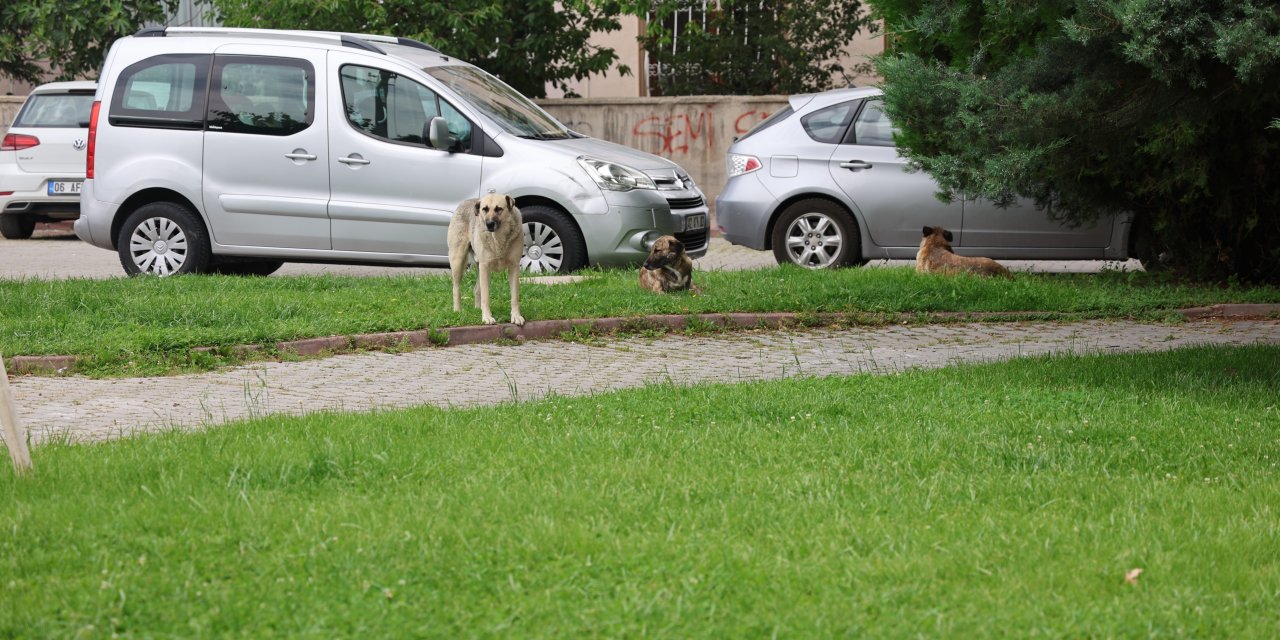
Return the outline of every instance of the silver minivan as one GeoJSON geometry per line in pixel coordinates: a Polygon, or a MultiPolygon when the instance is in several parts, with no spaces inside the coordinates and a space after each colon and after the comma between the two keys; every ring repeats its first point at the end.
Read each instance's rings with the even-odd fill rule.
{"type": "Polygon", "coordinates": [[[285,261],[446,266],[446,228],[457,203],[494,191],[514,196],[525,221],[526,248],[522,266],[531,272],[567,272],[589,265],[622,265],[642,262],[652,241],[667,233],[681,239],[695,258],[706,253],[708,206],[686,171],[667,159],[575,133],[496,77],[413,39],[321,32],[172,27],[147,29],[112,44],[100,77],[91,120],[86,177],[76,234],[90,244],[118,251],[126,273],[271,273],[285,261]]]}
{"type": "Polygon", "coordinates": [[[983,198],[963,197],[944,203],[936,197],[940,185],[928,173],[913,170],[895,146],[893,126],[882,108],[882,92],[875,88],[852,88],[790,97],[788,104],[734,143],[726,152],[728,182],[716,201],[716,223],[727,242],[760,250],[772,250],[777,261],[815,269],[861,264],[878,259],[915,259],[925,226],[941,226],[953,232],[955,253],[1006,259],[1123,260],[1130,256],[1131,214],[1101,216],[1084,224],[1066,224],[1037,209],[1033,200],[1018,200],[1005,207],[983,198]]]}

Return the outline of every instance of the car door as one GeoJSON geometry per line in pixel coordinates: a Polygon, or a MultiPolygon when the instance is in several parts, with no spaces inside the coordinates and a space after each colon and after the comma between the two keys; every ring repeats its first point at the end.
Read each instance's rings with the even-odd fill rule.
{"type": "MultiPolygon", "coordinates": [[[[844,103],[855,108],[852,126],[848,127],[830,159],[830,171],[836,182],[858,208],[873,242],[880,247],[912,248],[909,252],[898,251],[896,257],[904,257],[918,247],[923,226],[941,226],[960,236],[963,207],[959,199],[948,203],[939,201],[935,195],[939,189],[937,182],[926,172],[909,170],[907,159],[899,155],[893,140],[893,126],[883,111],[881,101],[871,99],[844,103]]],[[[843,105],[836,105],[811,114],[808,118],[843,105]]],[[[883,257],[873,254],[863,254],[867,258],[883,257]]]]}
{"type": "Polygon", "coordinates": [[[369,57],[335,51],[330,54],[330,74],[337,80],[330,104],[336,115],[331,138],[332,152],[328,160],[332,189],[329,211],[333,226],[334,250],[388,254],[447,256],[447,226],[459,202],[479,195],[484,157],[471,152],[474,126],[461,112],[431,88],[396,68],[369,57]],[[452,150],[433,149],[424,138],[424,126],[434,116],[444,116],[458,145],[452,150]]]}
{"type": "Polygon", "coordinates": [[[1114,218],[1107,215],[1093,222],[1076,225],[1053,219],[1046,211],[1038,209],[1033,199],[1019,198],[1005,208],[983,198],[966,198],[964,204],[963,232],[956,246],[978,253],[1007,257],[1024,257],[1029,258],[1058,255],[1067,258],[1102,258],[1104,248],[1111,243],[1114,218]]]}
{"type": "Polygon", "coordinates": [[[330,249],[330,224],[327,211],[329,197],[328,146],[323,80],[326,61],[324,50],[296,46],[228,45],[217,48],[210,77],[210,92],[203,155],[203,200],[214,241],[222,245],[308,249],[330,249]]]}

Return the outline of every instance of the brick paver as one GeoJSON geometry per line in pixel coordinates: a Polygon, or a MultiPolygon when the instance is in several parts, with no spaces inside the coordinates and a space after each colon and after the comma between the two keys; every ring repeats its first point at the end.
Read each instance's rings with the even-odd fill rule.
{"type": "Polygon", "coordinates": [[[131,432],[173,428],[200,428],[233,420],[276,413],[295,414],[327,410],[364,410],[422,405],[469,406],[539,398],[550,394],[581,395],[655,383],[737,382],[787,377],[890,373],[914,367],[928,368],[1048,353],[1155,351],[1200,344],[1280,343],[1280,320],[1212,321],[1173,325],[1101,321],[1066,323],[990,323],[872,327],[794,331],[736,332],[709,336],[611,339],[592,345],[550,340],[511,345],[483,344],[427,349],[405,353],[364,353],[297,362],[256,364],[208,374],[138,379],[93,380],[80,377],[18,377],[11,382],[21,420],[37,442],[64,435],[75,440],[100,440],[131,432]]]}

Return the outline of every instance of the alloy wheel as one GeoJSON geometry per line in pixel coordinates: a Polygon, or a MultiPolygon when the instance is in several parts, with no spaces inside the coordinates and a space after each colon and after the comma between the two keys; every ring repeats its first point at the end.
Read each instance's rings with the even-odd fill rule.
{"type": "Polygon", "coordinates": [[[787,253],[793,263],[807,268],[818,269],[830,267],[840,252],[844,242],[844,237],[838,224],[825,214],[819,213],[807,213],[797,217],[786,229],[786,247],[787,253]]]}

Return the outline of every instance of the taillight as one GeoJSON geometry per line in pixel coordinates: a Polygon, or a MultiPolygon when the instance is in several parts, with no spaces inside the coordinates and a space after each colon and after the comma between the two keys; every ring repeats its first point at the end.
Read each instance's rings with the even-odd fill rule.
{"type": "Polygon", "coordinates": [[[730,154],[727,157],[727,177],[731,178],[749,173],[759,169],[763,166],[756,157],[748,155],[730,154]]]}
{"type": "Polygon", "coordinates": [[[6,134],[0,144],[0,150],[5,151],[15,151],[30,148],[40,144],[39,139],[35,136],[20,134],[6,134]]]}
{"type": "Polygon", "coordinates": [[[95,101],[92,106],[88,136],[86,160],[86,179],[90,179],[94,178],[94,165],[96,146],[96,132],[98,124],[100,101],[95,101]]]}

